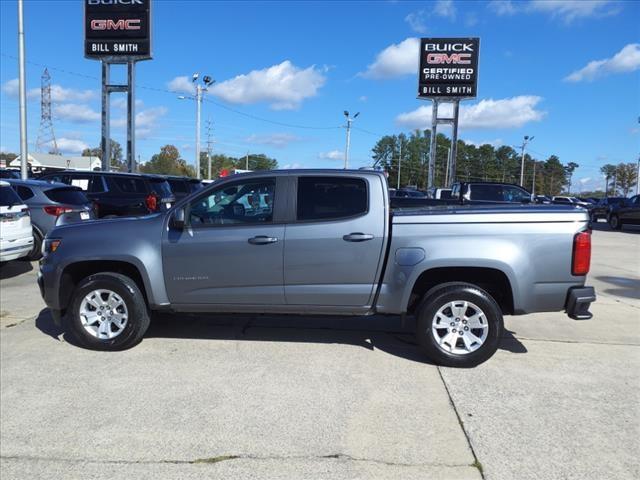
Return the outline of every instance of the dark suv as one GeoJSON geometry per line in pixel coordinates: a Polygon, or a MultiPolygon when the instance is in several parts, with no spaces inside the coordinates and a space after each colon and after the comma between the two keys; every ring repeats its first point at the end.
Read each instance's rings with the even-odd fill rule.
{"type": "Polygon", "coordinates": [[[624,224],[631,225],[640,225],[640,195],[637,195],[628,199],[623,199],[623,201],[611,206],[608,216],[608,221],[611,228],[615,230],[621,230],[624,224]]]}
{"type": "Polygon", "coordinates": [[[615,206],[625,202],[625,197],[607,197],[599,200],[595,206],[590,209],[591,220],[595,222],[601,218],[608,219],[610,211],[615,206]]]}
{"type": "Polygon", "coordinates": [[[179,200],[204,187],[201,181],[197,179],[189,177],[173,176],[165,176],[162,178],[165,178],[169,184],[172,191],[177,200],[179,200]]]}
{"type": "Polygon", "coordinates": [[[138,216],[168,210],[175,201],[175,197],[166,179],[160,176],[110,172],[88,171],[65,171],[43,176],[41,180],[55,181],[80,187],[93,202],[100,218],[119,216],[138,216]]]}

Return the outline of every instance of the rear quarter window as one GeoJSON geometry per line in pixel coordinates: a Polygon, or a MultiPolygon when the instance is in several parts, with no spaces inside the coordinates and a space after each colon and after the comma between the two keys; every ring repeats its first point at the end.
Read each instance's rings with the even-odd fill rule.
{"type": "Polygon", "coordinates": [[[15,186],[15,190],[22,201],[27,200],[34,197],[34,193],[31,189],[31,188],[24,186],[15,186]]]}
{"type": "Polygon", "coordinates": [[[166,180],[158,180],[152,179],[154,180],[150,180],[150,185],[153,191],[157,194],[162,198],[171,197],[173,193],[169,184],[166,180]]]}
{"type": "Polygon", "coordinates": [[[171,190],[175,193],[188,193],[187,190],[186,183],[181,180],[168,180],[171,190]]]}
{"type": "Polygon", "coordinates": [[[72,205],[81,205],[89,203],[89,201],[85,194],[80,189],[74,188],[55,188],[44,191],[45,196],[54,202],[72,205]]]}
{"type": "Polygon", "coordinates": [[[115,189],[123,193],[136,194],[147,194],[148,192],[144,182],[141,178],[133,177],[126,177],[112,176],[108,178],[108,182],[110,187],[115,187],[115,189]]]}

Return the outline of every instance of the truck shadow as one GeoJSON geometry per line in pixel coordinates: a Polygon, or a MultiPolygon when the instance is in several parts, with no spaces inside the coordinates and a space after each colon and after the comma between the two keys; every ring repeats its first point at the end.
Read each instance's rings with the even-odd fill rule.
{"type": "Polygon", "coordinates": [[[640,299],[640,280],[631,278],[612,276],[598,276],[597,279],[614,286],[616,288],[608,288],[603,291],[610,295],[630,298],[635,299],[640,299]]]}
{"type": "Polygon", "coordinates": [[[26,261],[22,260],[16,260],[0,264],[0,280],[4,280],[19,276],[25,273],[32,271],[34,267],[31,262],[26,261]]]}
{"type": "MultiPolygon", "coordinates": [[[[377,349],[404,359],[427,364],[432,364],[419,349],[414,336],[415,320],[411,317],[407,318],[404,326],[400,325],[399,317],[384,316],[362,317],[313,317],[277,316],[195,315],[176,314],[171,316],[165,315],[154,317],[145,338],[162,338],[204,340],[221,340],[342,344],[360,347],[370,350],[377,349]]],[[[57,340],[61,336],[68,343],[78,346],[73,337],[55,325],[48,310],[44,308],[36,320],[36,327],[43,333],[57,340]]],[[[510,332],[506,330],[499,348],[514,353],[526,353],[528,349],[510,332]]]]}

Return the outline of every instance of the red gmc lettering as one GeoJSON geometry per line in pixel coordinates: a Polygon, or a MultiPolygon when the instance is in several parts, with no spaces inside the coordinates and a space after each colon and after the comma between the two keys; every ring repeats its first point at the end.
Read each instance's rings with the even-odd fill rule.
{"type": "Polygon", "coordinates": [[[461,64],[465,65],[470,63],[471,54],[467,54],[463,53],[460,54],[454,53],[450,55],[446,54],[436,53],[429,53],[427,56],[427,64],[461,64]]]}
{"type": "Polygon", "coordinates": [[[121,19],[117,21],[110,19],[95,19],[97,20],[92,20],[90,26],[91,30],[139,30],[141,29],[140,25],[141,19],[121,19]]]}

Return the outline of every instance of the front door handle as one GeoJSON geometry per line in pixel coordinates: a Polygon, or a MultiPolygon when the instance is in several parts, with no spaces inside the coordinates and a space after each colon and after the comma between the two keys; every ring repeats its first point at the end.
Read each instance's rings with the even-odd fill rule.
{"type": "Polygon", "coordinates": [[[257,245],[263,245],[268,244],[275,243],[278,241],[278,237],[261,236],[254,236],[256,237],[249,238],[248,241],[250,244],[257,245]]]}
{"type": "Polygon", "coordinates": [[[357,232],[353,233],[351,233],[343,236],[343,240],[351,242],[361,242],[371,240],[374,238],[374,235],[357,232]]]}

